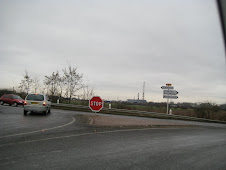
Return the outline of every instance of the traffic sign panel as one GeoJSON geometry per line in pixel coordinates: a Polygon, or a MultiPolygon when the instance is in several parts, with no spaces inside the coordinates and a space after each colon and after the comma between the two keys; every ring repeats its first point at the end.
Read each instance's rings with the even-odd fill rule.
{"type": "Polygon", "coordinates": [[[174,86],[163,86],[160,88],[165,89],[174,89],[174,86]]]}
{"type": "Polygon", "coordinates": [[[163,94],[168,95],[177,95],[179,93],[175,90],[163,90],[163,94]]]}
{"type": "Polygon", "coordinates": [[[98,112],[103,108],[104,102],[99,96],[96,96],[92,97],[89,101],[89,105],[90,109],[94,112],[98,112]]]}
{"type": "Polygon", "coordinates": [[[163,98],[176,99],[179,97],[177,96],[173,96],[167,95],[163,95],[163,98]]]}

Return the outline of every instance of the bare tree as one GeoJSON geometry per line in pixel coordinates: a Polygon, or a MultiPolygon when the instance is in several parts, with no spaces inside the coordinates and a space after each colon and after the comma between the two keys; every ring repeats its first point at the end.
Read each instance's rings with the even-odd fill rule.
{"type": "Polygon", "coordinates": [[[220,107],[216,104],[212,102],[208,101],[204,102],[200,104],[199,105],[196,109],[195,107],[195,112],[197,116],[197,117],[209,119],[213,119],[216,114],[216,113],[220,111],[220,107]]]}
{"type": "Polygon", "coordinates": [[[51,76],[45,76],[44,84],[48,86],[49,88],[50,86],[50,94],[51,96],[55,96],[56,95],[58,90],[58,85],[59,73],[57,70],[56,74],[54,71],[51,76]]]}
{"type": "Polygon", "coordinates": [[[75,92],[79,90],[83,87],[82,83],[82,79],[83,75],[78,73],[77,70],[77,68],[74,68],[70,66],[69,65],[67,70],[66,67],[63,71],[64,75],[63,77],[65,85],[66,86],[65,91],[66,91],[65,96],[69,98],[69,104],[71,100],[71,99],[75,94],[75,92]]]}
{"type": "Polygon", "coordinates": [[[60,76],[58,76],[57,79],[57,85],[59,90],[58,93],[59,98],[63,97],[62,96],[65,83],[64,82],[64,78],[60,76]]]}
{"type": "Polygon", "coordinates": [[[89,100],[93,95],[94,97],[94,92],[93,88],[91,88],[87,85],[85,86],[83,86],[83,100],[89,100]]]}
{"type": "Polygon", "coordinates": [[[33,84],[34,92],[37,93],[37,92],[40,87],[40,80],[36,75],[33,80],[33,84]]]}
{"type": "Polygon", "coordinates": [[[22,91],[25,91],[28,95],[31,85],[32,87],[33,80],[28,73],[27,69],[26,71],[25,69],[25,73],[23,81],[22,79],[19,87],[22,91]]]}

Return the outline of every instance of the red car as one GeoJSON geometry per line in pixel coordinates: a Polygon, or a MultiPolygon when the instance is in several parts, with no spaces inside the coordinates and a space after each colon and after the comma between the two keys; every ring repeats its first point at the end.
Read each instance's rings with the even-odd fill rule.
{"type": "Polygon", "coordinates": [[[2,96],[1,96],[0,100],[0,104],[3,105],[5,103],[9,104],[10,106],[12,105],[16,106],[20,105],[24,105],[24,101],[20,96],[12,94],[6,94],[2,96]]]}

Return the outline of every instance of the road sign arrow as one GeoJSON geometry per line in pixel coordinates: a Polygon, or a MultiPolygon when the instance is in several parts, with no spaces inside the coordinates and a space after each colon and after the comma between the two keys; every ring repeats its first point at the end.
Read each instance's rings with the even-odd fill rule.
{"type": "Polygon", "coordinates": [[[166,95],[177,95],[179,93],[175,90],[163,90],[163,94],[166,95]]]}
{"type": "Polygon", "coordinates": [[[165,89],[174,89],[174,86],[163,86],[160,88],[165,89]]]}

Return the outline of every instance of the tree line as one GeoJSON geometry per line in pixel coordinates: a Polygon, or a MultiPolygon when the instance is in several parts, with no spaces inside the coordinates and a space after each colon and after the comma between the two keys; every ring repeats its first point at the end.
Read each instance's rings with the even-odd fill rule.
{"type": "Polygon", "coordinates": [[[39,78],[36,76],[37,77],[32,77],[27,70],[26,70],[22,80],[21,81],[19,86],[18,87],[20,93],[23,92],[27,94],[30,93],[46,93],[51,97],[56,97],[59,99],[66,98],[70,101],[75,97],[85,100],[89,100],[94,94],[94,92],[93,88],[90,88],[89,85],[85,85],[83,82],[83,74],[80,74],[77,69],[71,66],[66,67],[68,68],[62,69],[62,76],[58,70],[49,75],[45,75],[45,77],[42,83],[41,83],[39,78]]]}

